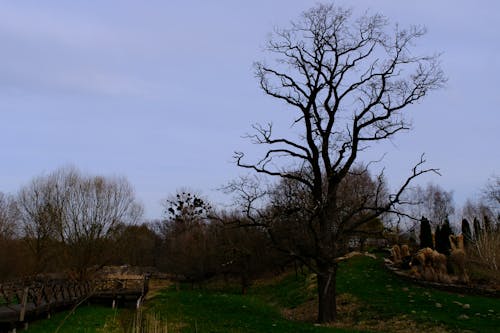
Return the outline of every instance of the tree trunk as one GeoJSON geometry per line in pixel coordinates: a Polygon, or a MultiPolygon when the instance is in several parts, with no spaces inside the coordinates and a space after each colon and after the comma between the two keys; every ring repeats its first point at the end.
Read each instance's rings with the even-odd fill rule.
{"type": "Polygon", "coordinates": [[[365,250],[366,238],[362,237],[360,239],[360,252],[364,252],[365,250]]]}
{"type": "Polygon", "coordinates": [[[318,287],[318,299],[319,303],[318,312],[318,323],[326,323],[335,321],[337,317],[336,298],[336,281],[337,265],[335,265],[328,267],[321,272],[317,277],[318,287]]]}

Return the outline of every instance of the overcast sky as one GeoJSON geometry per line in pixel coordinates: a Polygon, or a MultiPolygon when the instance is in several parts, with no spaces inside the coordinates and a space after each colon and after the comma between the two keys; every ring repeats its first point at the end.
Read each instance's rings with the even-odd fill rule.
{"type": "MultiPolygon", "coordinates": [[[[232,162],[233,151],[254,149],[241,136],[249,131],[251,123],[289,119],[285,106],[262,94],[253,73],[252,63],[265,57],[262,48],[268,33],[276,26],[283,27],[317,2],[303,0],[201,1],[0,1],[0,191],[13,193],[36,176],[49,173],[62,166],[73,165],[88,173],[125,176],[135,188],[139,199],[144,204],[146,218],[159,218],[161,214],[160,200],[183,186],[198,190],[215,201],[225,201],[215,189],[245,171],[237,168],[232,162]]],[[[421,179],[421,183],[432,181],[454,191],[456,203],[475,196],[490,176],[500,172],[500,117],[498,107],[500,103],[500,1],[427,1],[367,0],[363,1],[336,1],[360,11],[369,10],[383,14],[399,25],[422,24],[428,28],[428,33],[415,48],[423,53],[442,52],[442,66],[449,80],[446,88],[432,93],[409,110],[413,123],[413,131],[398,135],[390,144],[374,147],[371,157],[387,154],[384,164],[391,186],[397,186],[422,153],[426,153],[429,166],[440,168],[443,176],[421,179]]]]}

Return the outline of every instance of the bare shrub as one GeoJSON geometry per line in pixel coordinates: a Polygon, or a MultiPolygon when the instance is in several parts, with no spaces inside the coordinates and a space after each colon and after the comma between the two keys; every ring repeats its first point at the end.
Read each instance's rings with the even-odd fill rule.
{"type": "Polygon", "coordinates": [[[475,261],[481,264],[481,265],[497,274],[499,273],[500,263],[500,230],[489,232],[483,232],[479,234],[476,240],[471,248],[471,258],[475,261]]]}

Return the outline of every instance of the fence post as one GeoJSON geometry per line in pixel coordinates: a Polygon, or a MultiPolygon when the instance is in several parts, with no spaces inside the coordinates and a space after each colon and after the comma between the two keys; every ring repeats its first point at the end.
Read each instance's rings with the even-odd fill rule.
{"type": "Polygon", "coordinates": [[[19,321],[22,322],[25,320],[26,309],[28,297],[29,289],[27,286],[24,290],[21,306],[19,321]]]}
{"type": "Polygon", "coordinates": [[[143,277],[142,295],[145,296],[147,293],[149,289],[149,282],[150,278],[149,274],[145,274],[143,277]]]}

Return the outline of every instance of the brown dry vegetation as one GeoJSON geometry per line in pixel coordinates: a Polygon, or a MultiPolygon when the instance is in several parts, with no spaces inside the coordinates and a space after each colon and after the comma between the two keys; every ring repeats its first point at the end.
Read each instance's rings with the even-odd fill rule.
{"type": "MultiPolygon", "coordinates": [[[[361,319],[361,312],[365,308],[362,302],[352,295],[346,293],[338,295],[337,302],[339,317],[338,321],[327,326],[332,327],[365,331],[378,332],[411,333],[417,332],[438,333],[442,333],[451,332],[443,326],[430,325],[417,322],[403,315],[386,320],[370,319],[361,319]]],[[[311,300],[292,309],[282,309],[282,314],[286,319],[290,320],[306,322],[314,322],[316,318],[317,304],[317,300],[311,300]]]]}

